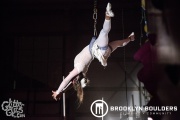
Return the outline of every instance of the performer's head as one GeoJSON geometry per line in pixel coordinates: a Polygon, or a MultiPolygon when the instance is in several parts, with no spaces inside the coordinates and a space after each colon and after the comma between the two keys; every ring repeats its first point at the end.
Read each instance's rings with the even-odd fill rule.
{"type": "Polygon", "coordinates": [[[77,91],[77,95],[80,105],[83,101],[83,97],[84,95],[83,88],[85,88],[90,82],[85,75],[81,72],[81,74],[80,72],[78,76],[76,76],[76,77],[73,81],[73,85],[74,89],[77,91]]]}

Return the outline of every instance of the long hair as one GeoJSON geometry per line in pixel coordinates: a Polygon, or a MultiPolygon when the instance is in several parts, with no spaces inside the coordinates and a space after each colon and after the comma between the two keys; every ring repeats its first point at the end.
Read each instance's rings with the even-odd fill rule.
{"type": "Polygon", "coordinates": [[[88,85],[90,81],[86,78],[84,74],[81,72],[75,79],[73,83],[73,86],[74,88],[77,92],[77,96],[79,105],[83,102],[84,94],[83,87],[87,86],[88,85]],[[84,86],[81,85],[84,84],[84,86]]]}

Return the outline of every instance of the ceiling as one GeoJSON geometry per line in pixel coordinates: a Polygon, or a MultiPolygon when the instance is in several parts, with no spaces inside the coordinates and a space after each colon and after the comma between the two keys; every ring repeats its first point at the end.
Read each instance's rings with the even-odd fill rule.
{"type": "MultiPolygon", "coordinates": [[[[25,0],[27,1],[21,0],[6,0],[2,2],[1,7],[2,7],[3,31],[8,34],[44,34],[42,33],[49,34],[57,34],[69,32],[77,32],[73,29],[78,27],[78,31],[82,31],[86,30],[86,32],[93,32],[93,17],[92,19],[93,11],[93,7],[94,1],[90,0],[25,0]],[[63,22],[62,24],[60,23],[61,19],[63,22]],[[85,28],[83,28],[84,26],[85,24],[85,28]]],[[[98,28],[101,29],[102,21],[104,20],[104,16],[105,8],[108,2],[111,2],[112,6],[112,10],[113,10],[115,14],[115,18],[113,18],[115,22],[112,28],[116,32],[122,32],[122,28],[124,27],[126,33],[126,30],[129,35],[129,31],[134,31],[138,33],[140,30],[139,25],[141,17],[141,9],[139,0],[101,0],[97,0],[98,18],[98,28]]]]}

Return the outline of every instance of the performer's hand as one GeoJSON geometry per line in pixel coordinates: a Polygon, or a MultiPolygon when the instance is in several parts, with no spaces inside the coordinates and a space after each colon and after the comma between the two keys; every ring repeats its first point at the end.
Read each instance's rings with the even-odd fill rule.
{"type": "Polygon", "coordinates": [[[55,101],[60,100],[61,94],[62,93],[58,94],[55,92],[57,91],[52,91],[52,95],[53,99],[57,100],[55,101]]]}

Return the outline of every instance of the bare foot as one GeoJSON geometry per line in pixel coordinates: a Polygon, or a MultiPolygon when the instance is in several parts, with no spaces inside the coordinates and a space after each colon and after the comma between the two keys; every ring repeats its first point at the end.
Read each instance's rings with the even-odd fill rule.
{"type": "Polygon", "coordinates": [[[135,40],[135,36],[133,31],[128,37],[130,40],[130,41],[134,41],[135,40]]]}

